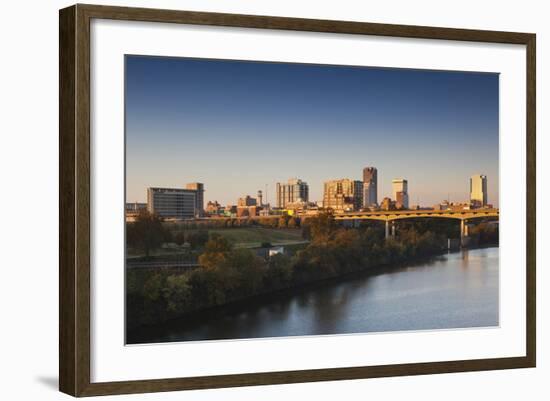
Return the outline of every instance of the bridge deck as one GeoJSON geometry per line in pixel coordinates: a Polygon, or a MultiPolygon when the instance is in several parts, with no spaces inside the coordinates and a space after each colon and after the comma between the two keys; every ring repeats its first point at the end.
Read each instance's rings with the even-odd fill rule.
{"type": "Polygon", "coordinates": [[[428,217],[447,218],[458,219],[462,220],[467,219],[487,217],[499,217],[499,209],[474,209],[470,210],[449,211],[427,210],[411,210],[389,211],[365,212],[351,212],[334,215],[335,219],[340,220],[354,220],[358,219],[385,220],[391,220],[413,218],[424,218],[428,217]]]}

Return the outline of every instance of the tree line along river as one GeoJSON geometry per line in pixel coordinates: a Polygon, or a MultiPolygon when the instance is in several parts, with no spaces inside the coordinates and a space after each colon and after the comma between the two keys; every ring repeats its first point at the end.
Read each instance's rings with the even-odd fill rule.
{"type": "Polygon", "coordinates": [[[399,267],[383,268],[357,273],[350,276],[324,281],[286,292],[268,295],[246,301],[220,307],[201,313],[197,317],[187,316],[149,327],[140,327],[127,332],[127,343],[144,343],[255,338],[290,336],[339,334],[412,330],[425,330],[499,326],[499,247],[490,247],[450,253],[418,263],[412,263],[399,267]]]}

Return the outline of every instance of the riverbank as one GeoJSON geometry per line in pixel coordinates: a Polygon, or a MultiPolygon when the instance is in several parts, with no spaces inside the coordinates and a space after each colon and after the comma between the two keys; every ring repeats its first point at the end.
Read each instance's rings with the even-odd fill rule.
{"type": "Polygon", "coordinates": [[[428,231],[419,232],[413,227],[400,229],[398,236],[385,239],[383,230],[376,227],[348,228],[337,225],[330,213],[308,220],[308,225],[304,227],[303,238],[310,241],[306,247],[292,255],[278,254],[265,258],[250,249],[236,248],[226,236],[212,234],[199,253],[198,264],[202,267],[185,272],[176,272],[169,270],[138,271],[134,269],[127,269],[127,328],[132,329],[139,326],[160,324],[172,319],[239,301],[249,301],[254,297],[261,296],[283,290],[290,290],[321,281],[345,276],[352,273],[390,266],[398,266],[438,255],[445,252],[446,236],[428,231]]]}
{"type": "MultiPolygon", "coordinates": [[[[305,291],[329,285],[352,280],[364,276],[374,275],[397,271],[425,263],[429,263],[441,258],[447,254],[459,253],[463,250],[442,253],[432,256],[410,261],[410,263],[403,263],[392,265],[384,265],[374,266],[368,269],[359,270],[338,276],[320,279],[293,286],[271,291],[260,293],[243,298],[235,299],[224,304],[207,307],[203,309],[192,311],[166,320],[165,324],[169,325],[174,322],[179,322],[182,318],[191,321],[204,318],[204,317],[217,315],[221,311],[228,311],[237,310],[246,305],[251,303],[262,302],[278,299],[288,296],[293,296],[305,291]]],[[[143,325],[137,329],[150,327],[155,325],[143,325]]]]}
{"type": "Polygon", "coordinates": [[[304,335],[380,331],[393,329],[444,328],[478,326],[498,324],[498,248],[480,248],[475,250],[465,250],[416,260],[412,263],[381,266],[270,293],[262,294],[190,314],[151,326],[143,326],[128,332],[127,342],[133,344],[152,342],[218,339],[229,338],[250,338],[286,335],[304,335]],[[460,308],[470,307],[476,303],[476,312],[469,315],[460,308]],[[449,302],[456,303],[447,311],[437,309],[449,302]],[[407,312],[397,321],[387,322],[394,315],[407,312]],[[420,313],[419,322],[409,314],[420,313]],[[482,287],[479,280],[489,274],[491,279],[484,278],[482,287]],[[484,263],[492,266],[490,271],[485,270],[484,263]],[[418,311],[424,307],[426,316],[418,311]]]}

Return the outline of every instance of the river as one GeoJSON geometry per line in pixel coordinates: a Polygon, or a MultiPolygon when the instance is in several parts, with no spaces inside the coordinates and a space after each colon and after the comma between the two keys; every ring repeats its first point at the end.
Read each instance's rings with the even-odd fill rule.
{"type": "Polygon", "coordinates": [[[195,340],[209,340],[374,332],[498,326],[499,322],[499,248],[483,248],[452,253],[423,262],[397,268],[388,268],[327,281],[289,292],[280,293],[216,309],[194,318],[182,318],[154,327],[140,328],[128,334],[128,343],[146,343],[195,340]]]}

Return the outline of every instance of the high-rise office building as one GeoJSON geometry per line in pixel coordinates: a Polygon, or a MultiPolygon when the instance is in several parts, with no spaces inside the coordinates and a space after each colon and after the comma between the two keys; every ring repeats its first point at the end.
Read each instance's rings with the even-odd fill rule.
{"type": "Polygon", "coordinates": [[[375,206],[378,204],[377,197],[377,169],[374,167],[367,167],[363,169],[363,189],[364,193],[363,198],[363,207],[375,206]]]}
{"type": "Polygon", "coordinates": [[[203,216],[204,214],[204,184],[196,182],[192,183],[188,183],[186,186],[186,189],[195,191],[196,199],[196,206],[195,204],[196,211],[195,213],[197,217],[203,216]]]}
{"type": "Polygon", "coordinates": [[[470,179],[470,202],[478,206],[486,206],[488,202],[487,189],[487,179],[486,175],[473,175],[470,179]]]}
{"type": "Polygon", "coordinates": [[[407,209],[408,207],[408,196],[405,192],[400,191],[396,193],[395,204],[396,208],[399,209],[407,209]]]}
{"type": "Polygon", "coordinates": [[[409,209],[408,181],[406,179],[392,179],[393,198],[396,202],[396,207],[400,208],[409,209]]]}
{"type": "MultiPolygon", "coordinates": [[[[167,188],[147,188],[147,207],[148,211],[164,218],[168,218],[181,219],[198,217],[202,214],[202,210],[198,206],[199,199],[198,190],[189,189],[167,188]]],[[[199,195],[202,197],[202,193],[199,195]]]]}
{"type": "Polygon", "coordinates": [[[285,208],[288,203],[303,202],[309,202],[309,188],[308,184],[300,179],[294,178],[288,180],[287,184],[281,183],[276,183],[276,203],[278,208],[285,208]]]}
{"type": "Polygon", "coordinates": [[[363,181],[345,179],[341,179],[337,180],[332,180],[324,183],[323,208],[330,208],[337,211],[358,210],[363,206],[363,181]]]}

